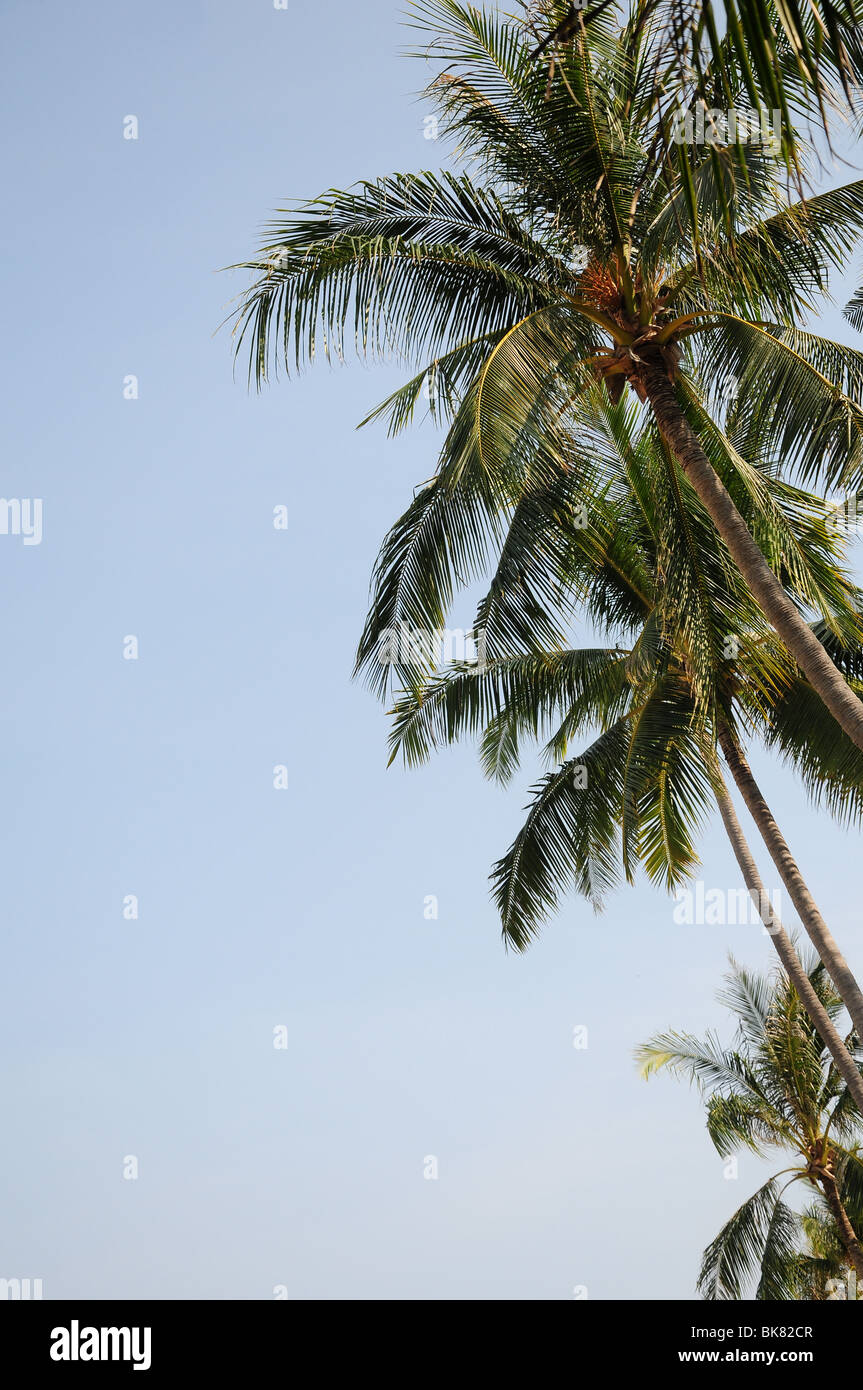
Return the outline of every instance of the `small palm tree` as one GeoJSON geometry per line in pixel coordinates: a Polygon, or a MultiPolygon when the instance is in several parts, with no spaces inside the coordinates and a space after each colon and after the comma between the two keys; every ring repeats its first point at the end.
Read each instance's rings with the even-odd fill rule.
{"type": "MultiPolygon", "coordinates": [[[[853,742],[863,749],[863,704],[782,582],[792,537],[722,428],[719,406],[731,378],[738,380],[753,436],[802,478],[855,487],[863,474],[863,354],[799,329],[826,287],[830,270],[847,264],[863,226],[863,179],[807,200],[787,201],[782,154],[763,145],[737,150],[667,145],[667,102],[687,90],[687,75],[656,63],[662,39],[651,0],[634,0],[622,18],[607,8],[561,47],[552,71],[522,22],[452,0],[417,0],[412,7],[425,47],[443,68],[429,90],[442,124],[476,174],[396,175],[327,196],[276,222],[237,314],[238,351],[248,336],[251,370],[263,381],[273,362],[343,355],[350,338],[362,353],[419,361],[420,371],[377,411],[401,429],[427,393],[435,415],[449,426],[436,476],[421,489],[386,544],[359,665],[381,689],[392,675],[377,662],[380,633],[402,621],[432,632],[446,609],[456,578],[480,568],[505,519],[526,496],[547,502],[562,468],[580,467],[572,448],[572,405],[599,375],[614,395],[630,388],[652,413],[684,480],[694,489],[762,609],[804,675],[853,742]],[[758,540],[740,512],[744,492],[762,520],[758,540]]],[[[832,633],[829,607],[819,616],[832,633]]]]}
{"type": "MultiPolygon", "coordinates": [[[[672,1032],[655,1037],[637,1051],[644,1077],[663,1069],[696,1083],[706,1099],[708,1134],[723,1158],[745,1150],[766,1158],[778,1151],[793,1157],[793,1162],[762,1185],[734,1214],[704,1253],[698,1288],[708,1299],[741,1299],[748,1282],[757,1278],[757,1299],[795,1298],[799,1291],[797,1252],[798,1217],[783,1199],[793,1183],[816,1189],[826,1204],[849,1265],[863,1278],[863,1246],[848,1213],[852,1205],[859,1211],[863,1185],[860,1111],[826,1054],[823,1042],[810,1022],[789,979],[780,971],[770,977],[750,973],[733,961],[721,999],[738,1018],[735,1045],[729,1049],[713,1033],[702,1039],[672,1032]]],[[[820,962],[807,967],[811,984],[831,1018],[838,1018],[842,1007],[820,962]]],[[[848,1039],[859,1066],[863,1058],[857,1038],[848,1039]]]]}
{"type": "MultiPolygon", "coordinates": [[[[813,1301],[822,1301],[840,1298],[859,1300],[863,1295],[863,1283],[858,1283],[856,1275],[835,1223],[821,1195],[800,1215],[799,1222],[802,1248],[793,1259],[792,1280],[796,1298],[813,1301]]],[[[843,1200],[855,1231],[863,1231],[863,1208],[854,1205],[855,1193],[852,1182],[843,1189],[843,1200]]]]}

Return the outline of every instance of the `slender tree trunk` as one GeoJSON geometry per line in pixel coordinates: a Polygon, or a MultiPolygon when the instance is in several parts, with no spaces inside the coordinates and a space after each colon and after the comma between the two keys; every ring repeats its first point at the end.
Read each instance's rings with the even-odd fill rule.
{"type": "Polygon", "coordinates": [[[721,721],[718,725],[718,737],[728,767],[765,844],[802,923],[847,1009],[859,1037],[863,1041],[863,992],[818,909],[738,744],[728,725],[721,721]]]}
{"type": "Polygon", "coordinates": [[[643,368],[639,381],[651,405],[664,440],[716,526],[717,530],[765,616],[782,639],[788,651],[842,728],[859,748],[863,749],[863,702],[854,693],[773,573],[685,416],[668,376],[653,366],[643,368]]]}
{"type": "Polygon", "coordinates": [[[770,935],[778,955],[810,1019],[828,1050],[836,1067],[859,1107],[863,1101],[863,1077],[820,1000],[787,933],[772,908],[730,797],[724,786],[717,794],[717,802],[727,834],[747,888],[763,923],[770,935]]]}
{"type": "Polygon", "coordinates": [[[836,1225],[844,1248],[859,1279],[863,1279],[863,1247],[855,1232],[840,1195],[837,1183],[831,1174],[827,1173],[819,1176],[821,1187],[836,1225]]]}

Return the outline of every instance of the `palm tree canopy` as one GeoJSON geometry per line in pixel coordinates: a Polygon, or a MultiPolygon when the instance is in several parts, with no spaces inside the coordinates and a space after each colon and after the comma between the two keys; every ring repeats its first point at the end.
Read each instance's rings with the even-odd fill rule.
{"type": "MultiPolygon", "coordinates": [[[[798,1216],[798,1247],[791,1259],[789,1278],[795,1299],[810,1301],[821,1301],[836,1297],[835,1288],[845,1285],[846,1297],[851,1286],[851,1268],[835,1223],[823,1200],[816,1200],[798,1216]]],[[[845,1191],[845,1203],[856,1231],[863,1229],[863,1207],[854,1205],[855,1192],[845,1191]]]]}
{"type": "MultiPolygon", "coordinates": [[[[573,885],[598,907],[623,873],[630,882],[639,863],[651,879],[671,890],[689,876],[698,862],[696,842],[715,796],[717,722],[769,741],[803,770],[817,796],[838,816],[858,820],[863,812],[861,755],[811,693],[773,635],[721,546],[716,545],[699,501],[681,484],[661,437],[636,404],[612,403],[599,385],[583,403],[577,439],[606,483],[602,497],[594,496],[587,525],[579,525],[578,496],[558,487],[554,532],[517,514],[501,549],[500,561],[475,622],[486,634],[484,663],[457,663],[418,681],[395,702],[391,750],[412,766],[426,760],[435,748],[464,736],[478,736],[486,774],[505,782],[518,765],[524,740],[542,739],[551,771],[534,787],[526,824],[493,873],[505,939],[521,950],[573,885]],[[614,645],[568,650],[563,646],[540,649],[531,633],[563,638],[579,611],[614,645]],[[804,736],[802,709],[812,722],[813,745],[804,736]]],[[[835,621],[849,633],[844,651],[859,652],[860,595],[842,568],[840,537],[826,525],[826,508],[763,467],[753,471],[790,542],[789,588],[836,607],[835,621]]]]}
{"type": "MultiPolygon", "coordinates": [[[[564,476],[577,472],[584,501],[605,485],[582,450],[573,450],[575,407],[600,377],[614,396],[627,384],[642,396],[642,373],[659,368],[673,377],[677,400],[735,501],[764,498],[753,468],[723,427],[724,402],[734,388],[740,402],[736,429],[799,478],[856,488],[863,474],[863,354],[800,329],[827,289],[831,270],[845,267],[863,226],[863,179],[810,199],[789,200],[781,153],[768,147],[677,146],[666,142],[668,102],[688,94],[669,70],[656,75],[663,31],[649,4],[635,3],[622,21],[613,7],[598,15],[560,50],[552,72],[521,21],[450,0],[419,0],[411,7],[426,51],[442,69],[428,91],[469,172],[397,174],[331,193],[274,222],[236,316],[237,343],[250,349],[250,369],[260,382],[280,364],[298,367],[319,355],[339,360],[349,352],[413,362],[419,370],[371,415],[400,430],[414,418],[425,396],[446,433],[437,469],[393,529],[379,561],[372,614],[359,651],[358,666],[382,695],[395,675],[407,682],[418,673],[377,661],[379,635],[401,622],[428,632],[440,627],[457,582],[482,572],[515,511],[523,523],[554,504],[564,476]]],[[[760,511],[761,543],[775,572],[785,568],[774,508],[760,511]]]]}
{"type": "MultiPolygon", "coordinates": [[[[708,1133],[718,1153],[724,1157],[744,1149],[766,1159],[778,1153],[792,1156],[792,1164],[767,1182],[741,1206],[704,1253],[698,1289],[709,1299],[742,1299],[749,1281],[757,1282],[757,1299],[788,1299],[799,1295],[801,1218],[782,1198],[796,1182],[812,1188],[826,1172],[835,1178],[848,1210],[860,1214],[863,1191],[863,1152],[860,1147],[862,1118],[784,972],[765,976],[750,972],[732,960],[721,998],[737,1020],[737,1034],[730,1048],[713,1033],[702,1039],[673,1032],[656,1036],[640,1048],[637,1055],[644,1077],[663,1070],[696,1084],[706,1104],[708,1133]]],[[[830,1018],[837,1019],[842,1006],[820,962],[810,962],[806,970],[830,1018]]],[[[863,1051],[854,1033],[845,1044],[863,1071],[863,1051]]]]}

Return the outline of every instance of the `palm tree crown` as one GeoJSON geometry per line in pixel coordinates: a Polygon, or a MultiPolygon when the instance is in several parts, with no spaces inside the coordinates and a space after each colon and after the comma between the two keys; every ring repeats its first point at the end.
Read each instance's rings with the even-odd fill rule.
{"type": "MultiPolygon", "coordinates": [[[[789,661],[722,547],[713,543],[709,519],[691,492],[683,490],[661,436],[636,404],[614,403],[596,386],[577,412],[578,448],[604,482],[584,519],[579,503],[584,467],[563,476],[556,489],[554,532],[546,530],[532,500],[518,507],[475,624],[485,632],[485,663],[459,663],[417,682],[395,702],[391,753],[417,765],[439,744],[477,733],[485,772],[503,782],[513,775],[524,739],[543,738],[553,768],[534,789],[528,821],[494,872],[495,892],[507,941],[522,949],[557,904],[561,893],[574,885],[598,906],[622,871],[630,881],[640,863],[650,878],[671,890],[690,875],[698,862],[696,840],[721,781],[716,752],[720,724],[738,741],[759,735],[803,769],[815,795],[840,819],[859,821],[863,810],[861,755],[837,726],[789,661]],[[581,611],[614,645],[568,650],[561,643],[581,611]],[[595,735],[585,747],[575,742],[590,731],[595,735]],[[537,633],[549,640],[546,649],[537,649],[537,633]]],[[[854,631],[862,599],[844,571],[825,506],[781,480],[764,460],[754,473],[786,539],[787,585],[831,609],[833,623],[854,631]]],[[[844,651],[850,668],[860,647],[849,637],[844,651]]]]}
{"type": "Polygon", "coordinates": [[[375,600],[358,665],[381,692],[395,673],[377,661],[380,634],[402,621],[426,631],[440,627],[457,579],[481,568],[513,508],[580,464],[571,447],[573,403],[600,377],[614,397],[628,385],[652,409],[683,473],[696,490],[767,615],[811,683],[858,746],[863,746],[863,708],[782,587],[782,546],[755,542],[740,515],[739,490],[759,500],[758,482],[722,428],[721,402],[736,381],[750,436],[802,479],[856,488],[863,468],[863,354],[803,331],[800,325],[826,290],[831,269],[846,265],[863,223],[863,180],[805,200],[789,201],[781,153],[766,146],[688,148],[667,143],[667,103],[687,99],[689,78],[656,65],[663,43],[649,5],[637,0],[622,23],[614,8],[596,16],[561,51],[550,75],[523,23],[452,0],[416,0],[414,19],[442,71],[429,89],[444,127],[470,172],[392,176],[328,195],[274,224],[272,238],[250,265],[258,274],[237,311],[238,346],[249,343],[251,371],[262,381],[273,364],[299,365],[320,353],[341,359],[351,342],[362,354],[411,359],[420,370],[373,414],[400,430],[413,418],[425,392],[447,431],[437,470],[392,531],[376,575],[375,600]]]}
{"type": "MultiPolygon", "coordinates": [[[[708,1133],[719,1154],[726,1158],[744,1149],[763,1158],[778,1152],[793,1155],[793,1162],[759,1188],[734,1214],[704,1253],[698,1289],[709,1299],[742,1299],[749,1281],[756,1280],[758,1299],[789,1299],[800,1295],[798,1248],[800,1219],[783,1196],[797,1182],[822,1196],[840,1233],[847,1261],[863,1270],[863,1252],[848,1212],[860,1213],[863,1194],[863,1153],[860,1148],[861,1115],[826,1054],[823,1043],[803,1012],[796,992],[781,971],[770,977],[755,975],[733,962],[721,997],[737,1018],[737,1038],[730,1049],[713,1033],[702,1039],[672,1032],[655,1037],[639,1049],[638,1057],[645,1077],[663,1069],[696,1083],[706,1100],[708,1133]]],[[[832,1018],[842,1010],[820,964],[809,966],[810,978],[832,1018]]],[[[863,1058],[857,1038],[849,1039],[859,1065],[863,1058]]]]}
{"type": "MultiPolygon", "coordinates": [[[[808,687],[793,668],[721,547],[710,546],[709,520],[694,495],[678,488],[674,463],[654,426],[621,400],[615,406],[598,386],[598,401],[584,400],[580,448],[588,447],[607,488],[586,516],[558,490],[554,548],[544,527],[514,522],[489,593],[480,605],[487,654],[501,628],[528,638],[525,654],[453,666],[410,689],[396,704],[392,746],[411,764],[425,759],[434,745],[481,730],[485,771],[503,781],[515,768],[524,736],[552,736],[545,752],[557,765],[535,789],[526,823],[493,875],[505,940],[523,949],[572,884],[598,905],[622,868],[630,882],[640,862],[651,878],[672,889],[698,864],[694,841],[711,802],[716,801],[746,886],[779,955],[842,1075],[863,1107],[863,1083],[813,991],[781,921],[765,907],[764,888],[724,783],[716,753],[719,744],[807,932],[863,1036],[863,993],[809,892],[745,759],[740,738],[760,733],[795,762],[805,757],[804,776],[840,818],[860,818],[861,755],[821,704],[810,708],[808,687]],[[577,602],[617,643],[613,648],[532,651],[529,634],[556,630],[548,604],[564,624],[568,606],[577,602]],[[588,747],[573,758],[569,745],[586,730],[599,730],[588,747]],[[821,763],[811,750],[801,726],[800,707],[809,720],[821,763]]],[[[822,584],[855,625],[861,598],[842,572],[837,534],[827,529],[824,505],[781,482],[762,465],[763,485],[794,539],[796,584],[822,584]]]]}

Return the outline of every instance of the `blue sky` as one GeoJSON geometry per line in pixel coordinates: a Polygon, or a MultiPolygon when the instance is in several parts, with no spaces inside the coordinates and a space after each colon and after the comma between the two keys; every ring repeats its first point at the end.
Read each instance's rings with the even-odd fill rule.
{"type": "MultiPolygon", "coordinates": [[[[387,767],[384,711],[349,675],[380,538],[435,463],[435,434],[421,429],[395,442],[355,424],[400,378],[391,368],[322,368],[254,397],[233,375],[228,334],[214,332],[244,281],[218,269],[251,254],[270,209],[361,178],[438,165],[443,153],[422,135],[424,64],[398,56],[407,39],[390,0],[328,6],[293,0],[285,13],[266,0],[154,0],[142,7],[92,0],[86,7],[5,5],[3,123],[16,137],[3,175],[10,206],[2,226],[6,327],[4,496],[44,499],[42,544],[0,535],[0,633],[5,659],[2,786],[6,966],[0,984],[5,1124],[3,1277],[42,1278],[45,1297],[271,1298],[279,1285],[293,1298],[572,1298],[692,1297],[700,1251],[760,1177],[750,1158],[731,1182],[708,1141],[696,1096],[670,1081],[639,1082],[631,1052],[650,1032],[722,1022],[714,997],[729,948],[750,965],[771,964],[772,947],[757,927],[676,926],[671,901],[644,885],[618,894],[601,917],[572,900],[526,956],[505,954],[487,888],[488,868],[512,840],[537,763],[507,792],[486,784],[467,746],[414,773],[387,767]],[[289,790],[273,789],[273,766],[289,768],[289,790]],[[276,505],[289,507],[289,531],[272,528],[276,505]],[[125,116],[138,117],[139,139],[123,139],[125,116]],[[122,915],[128,894],[139,898],[137,921],[122,915]],[[122,396],[127,375],[138,377],[138,400],[122,396]],[[128,635],[139,639],[138,660],[122,657],[128,635]],[[588,1028],[588,1048],[573,1048],[574,1027],[588,1028]],[[439,898],[438,920],[423,917],[429,894],[439,898]],[[276,1027],[288,1028],[288,1048],[273,1048],[276,1027]],[[138,1179],[123,1178],[126,1157],[137,1158],[138,1179]]],[[[789,776],[758,757],[755,765],[825,915],[853,965],[863,971],[857,841],[812,812],[789,776]]],[[[703,878],[709,888],[739,884],[718,820],[705,840],[703,878]]]]}

